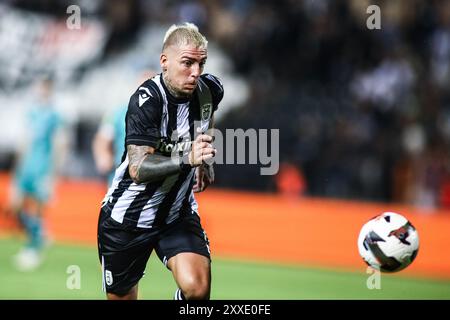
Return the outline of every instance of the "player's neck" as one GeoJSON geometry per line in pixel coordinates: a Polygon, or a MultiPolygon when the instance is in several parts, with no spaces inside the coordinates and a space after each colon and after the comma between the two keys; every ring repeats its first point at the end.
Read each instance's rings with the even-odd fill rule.
{"type": "Polygon", "coordinates": [[[164,81],[165,86],[169,92],[174,98],[182,100],[189,99],[189,96],[182,94],[181,94],[175,89],[170,80],[171,79],[168,79],[167,75],[164,71],[162,74],[163,78],[163,83],[164,81]]]}

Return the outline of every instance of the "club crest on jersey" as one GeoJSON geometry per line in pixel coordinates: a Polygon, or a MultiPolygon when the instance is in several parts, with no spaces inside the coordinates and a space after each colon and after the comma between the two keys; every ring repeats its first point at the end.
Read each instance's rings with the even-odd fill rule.
{"type": "Polygon", "coordinates": [[[212,105],[209,103],[207,104],[202,105],[201,110],[201,117],[202,121],[207,121],[211,118],[212,110],[212,105]]]}

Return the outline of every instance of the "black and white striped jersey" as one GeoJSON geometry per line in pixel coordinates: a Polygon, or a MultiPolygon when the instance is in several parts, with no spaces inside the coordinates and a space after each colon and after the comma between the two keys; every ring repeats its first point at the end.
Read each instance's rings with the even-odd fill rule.
{"type": "MultiPolygon", "coordinates": [[[[200,126],[204,133],[210,125],[211,118],[223,96],[223,87],[219,79],[209,74],[202,75],[199,79],[197,87],[190,99],[178,99],[171,95],[164,84],[162,73],[142,83],[130,99],[126,116],[126,134],[125,145],[147,145],[155,148],[158,152],[164,154],[180,144],[187,146],[186,142],[194,140],[196,130],[195,125],[200,126]],[[170,150],[166,150],[169,145],[170,150]]],[[[152,228],[158,227],[172,222],[183,214],[198,213],[198,205],[194,197],[192,189],[194,182],[195,169],[181,172],[156,182],[136,184],[130,177],[128,167],[129,159],[125,148],[121,163],[116,170],[112,183],[103,201],[103,206],[111,215],[113,219],[127,227],[152,228]]]]}

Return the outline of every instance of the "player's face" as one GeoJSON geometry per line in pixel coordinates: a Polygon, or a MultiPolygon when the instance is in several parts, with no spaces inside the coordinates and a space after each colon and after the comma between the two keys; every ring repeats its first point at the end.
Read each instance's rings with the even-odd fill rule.
{"type": "Polygon", "coordinates": [[[166,52],[161,55],[161,65],[167,70],[167,78],[170,82],[172,89],[176,90],[179,95],[184,96],[191,96],[197,85],[199,76],[202,74],[207,57],[207,50],[203,48],[198,48],[192,45],[185,45],[181,46],[172,46],[167,48],[166,52]]]}

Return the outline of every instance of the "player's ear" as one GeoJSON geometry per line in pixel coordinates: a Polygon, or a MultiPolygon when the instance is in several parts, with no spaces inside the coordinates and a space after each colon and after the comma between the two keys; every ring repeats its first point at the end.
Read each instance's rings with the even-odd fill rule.
{"type": "Polygon", "coordinates": [[[167,54],[164,52],[162,52],[160,56],[160,63],[161,67],[164,72],[167,71],[167,54]]]}

